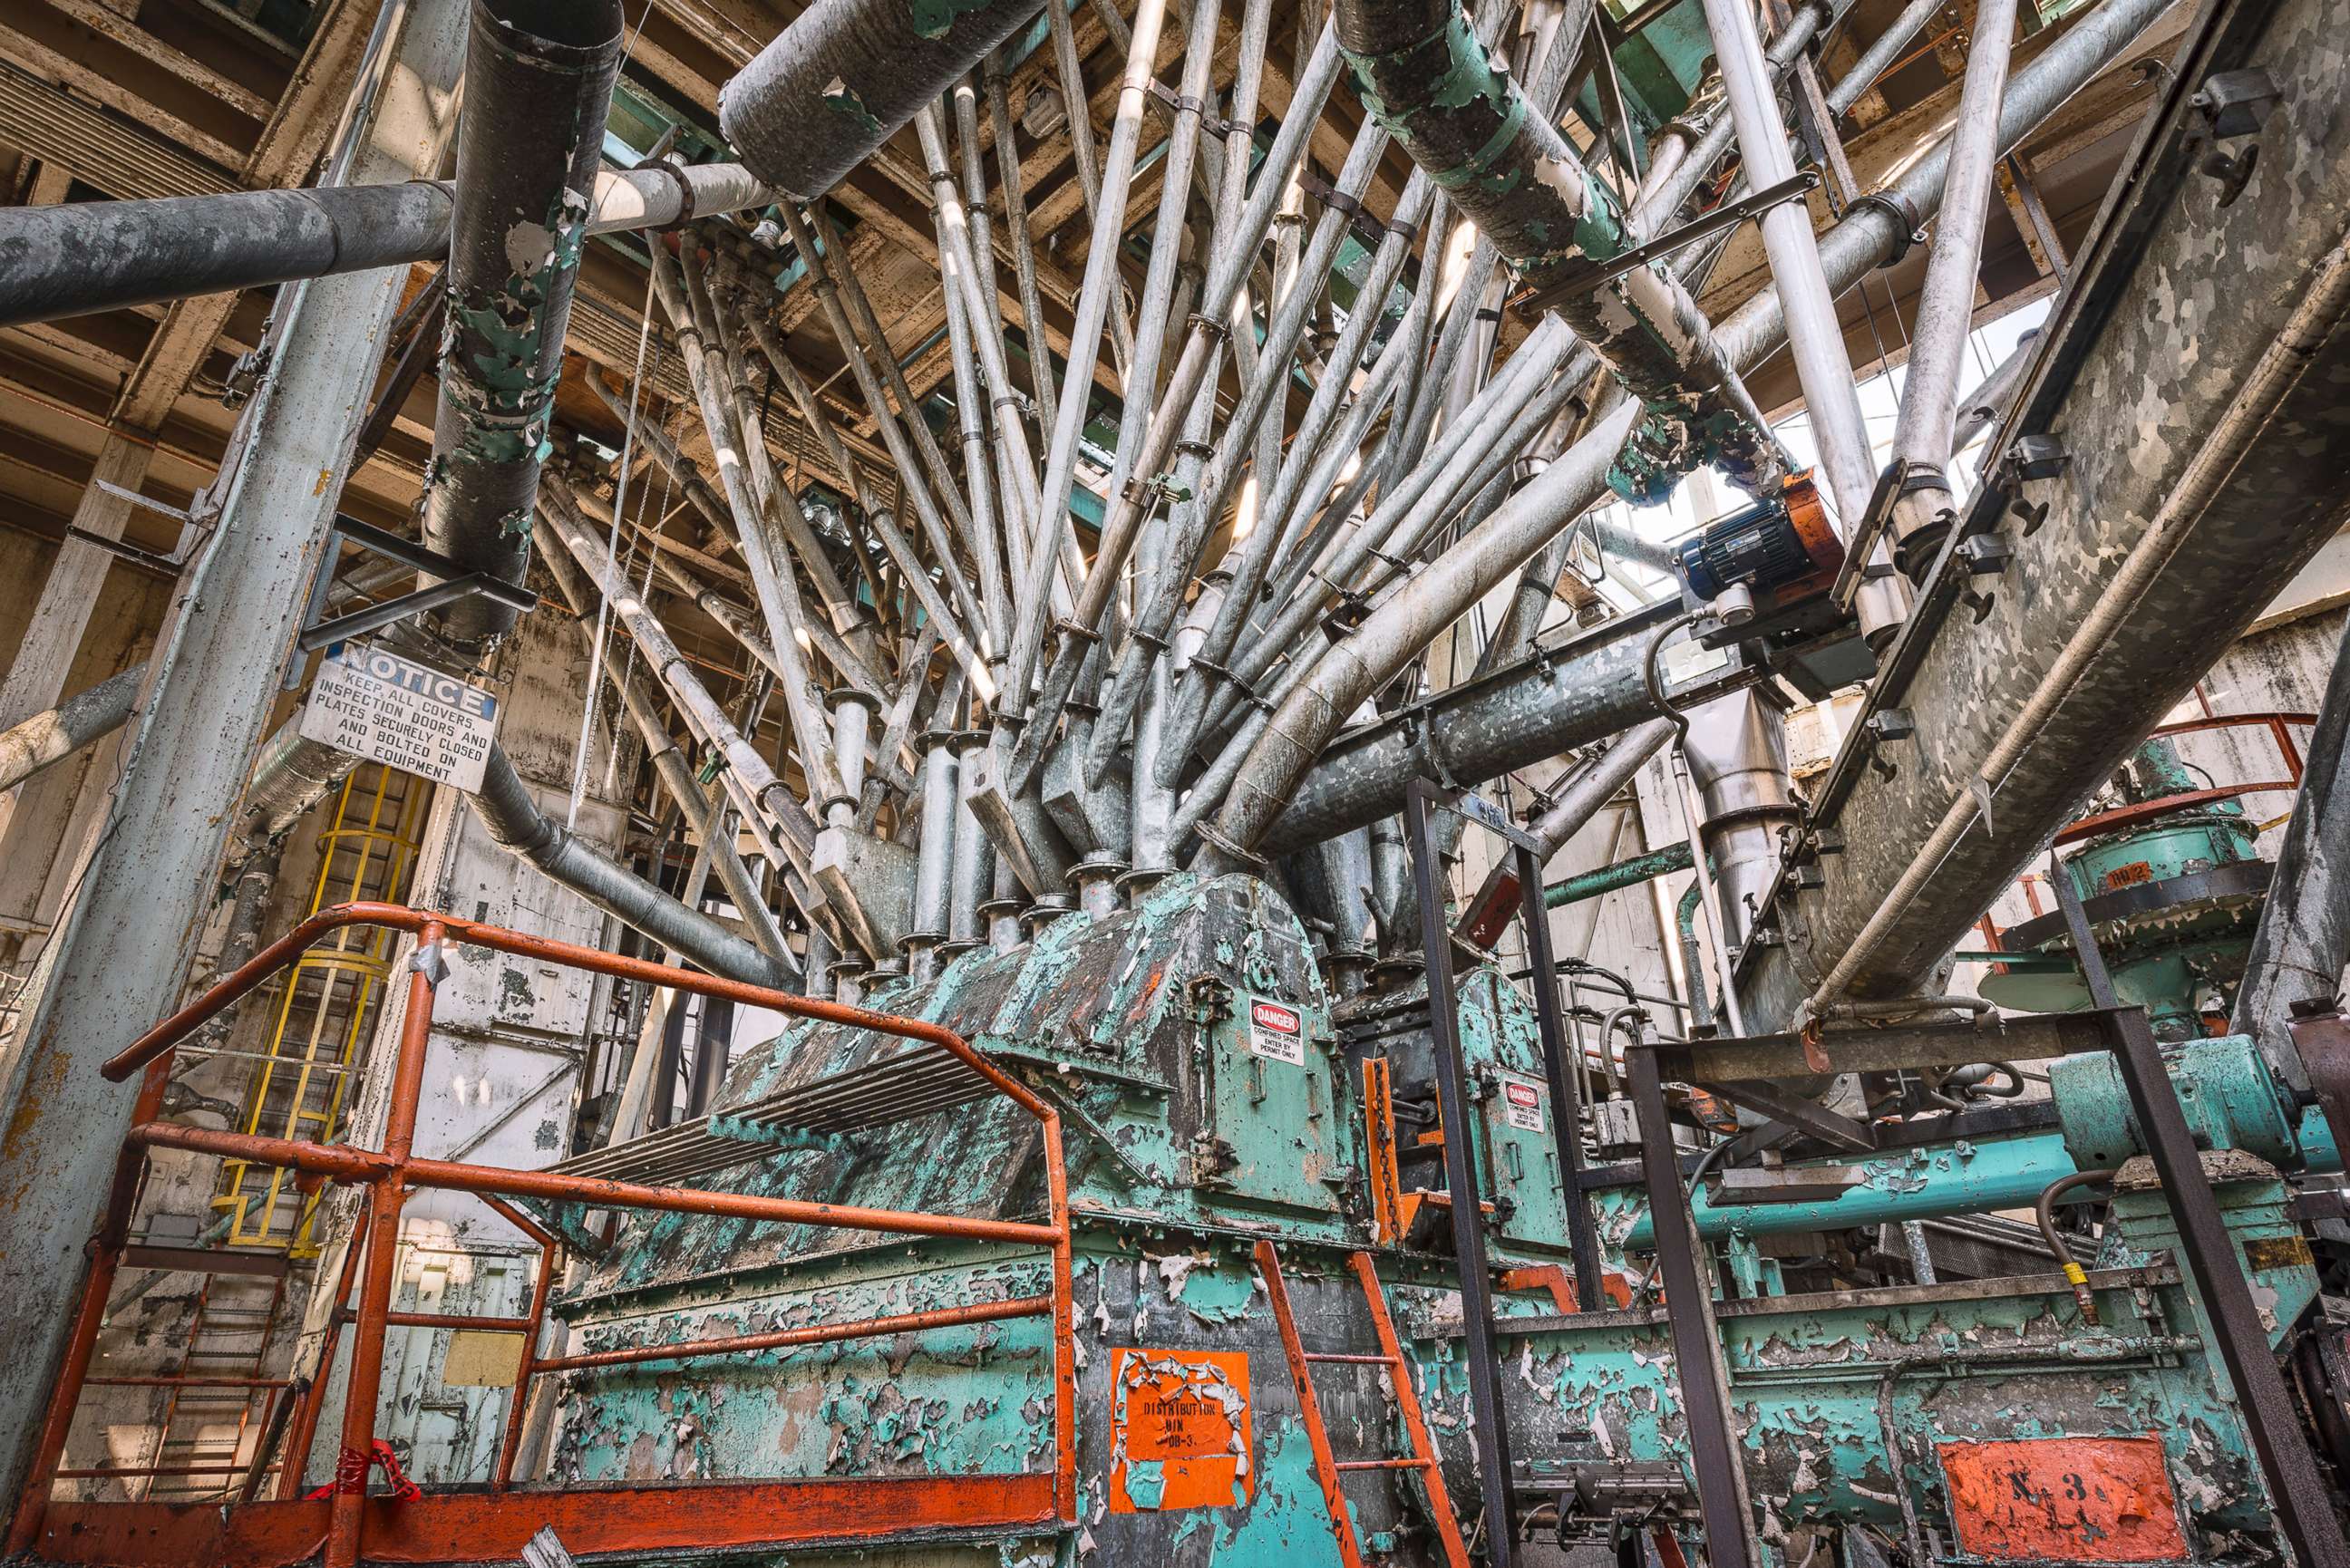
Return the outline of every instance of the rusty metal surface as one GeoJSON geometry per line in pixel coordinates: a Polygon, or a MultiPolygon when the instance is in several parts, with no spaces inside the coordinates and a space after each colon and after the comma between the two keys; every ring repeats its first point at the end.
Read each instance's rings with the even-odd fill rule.
{"type": "MultiPolygon", "coordinates": [[[[2047,424],[2073,461],[2068,473],[2027,487],[2049,514],[2018,548],[1981,626],[1948,626],[1920,663],[1904,705],[1935,718],[1891,758],[1898,774],[1856,786],[1838,824],[1846,850],[1829,864],[1824,893],[1802,896],[1784,927],[1788,940],[1749,974],[1756,994],[1792,1008],[1803,971],[1822,969],[1849,943],[2037,683],[2122,556],[2137,540],[2306,293],[2314,270],[2340,247],[2350,214],[2350,125],[2334,110],[2350,47],[2335,14],[2319,0],[2293,0],[2273,7],[2224,6],[2255,35],[2244,61],[2268,69],[2282,97],[2263,134],[2257,174],[2232,205],[2221,206],[2219,182],[2190,170],[2177,185],[2047,424]]],[[[2306,350],[2309,371],[2268,422],[2090,671],[1996,790],[1995,835],[1975,823],[1859,978],[1860,994],[1898,994],[1961,939],[1969,920],[2030,863],[2045,831],[2062,824],[2341,523],[2345,499],[2336,481],[2350,442],[2338,389],[2346,348],[2339,331],[2306,350]]],[[[2186,133],[2191,80],[2179,83],[2180,123],[2159,130],[2168,147],[2186,133]]]]}
{"type": "Polygon", "coordinates": [[[1955,1539],[1963,1551],[1988,1561],[2062,1563],[2174,1563],[2189,1557],[2161,1444],[2154,1438],[2064,1438],[1995,1442],[1944,1442],[1936,1449],[1950,1494],[1955,1539]]]}

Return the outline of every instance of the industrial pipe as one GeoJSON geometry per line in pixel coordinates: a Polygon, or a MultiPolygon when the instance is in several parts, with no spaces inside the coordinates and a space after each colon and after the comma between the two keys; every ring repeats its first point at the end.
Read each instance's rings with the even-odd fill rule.
{"type": "Polygon", "coordinates": [[[492,839],[613,917],[715,975],[750,984],[785,990],[795,977],[785,965],[614,861],[540,811],[528,787],[501,746],[493,743],[480,790],[471,798],[492,839]]]}
{"type": "MultiPolygon", "coordinates": [[[[1640,743],[1649,743],[1655,710],[1645,680],[1645,653],[1657,622],[1646,612],[1605,624],[1594,632],[1486,678],[1440,691],[1427,701],[1353,732],[1303,771],[1289,799],[1256,848],[1267,857],[1278,857],[1338,833],[1370,825],[1392,811],[1397,790],[1410,777],[1437,776],[1471,784],[1538,763],[1565,751],[1635,731],[1640,743]]],[[[1609,753],[1624,753],[1627,774],[1635,766],[1624,744],[1609,753]]]]}
{"type": "Polygon", "coordinates": [[[1954,446],[1959,384],[1974,316],[1983,233],[1998,164],[1998,109],[2007,78],[2016,12],[2015,0],[1979,0],[1950,146],[1945,194],[1910,336],[1910,348],[1895,434],[1896,457],[1939,476],[1939,483],[1902,488],[1893,504],[1890,521],[1896,562],[1921,583],[1955,515],[1956,502],[1943,469],[1954,446]]]}
{"type": "MultiPolygon", "coordinates": [[[[432,461],[427,469],[421,529],[424,545],[466,567],[519,584],[525,573],[541,460],[550,452],[550,421],[588,213],[623,39],[620,0],[474,0],[469,34],[449,262],[442,275],[448,303],[432,461]]],[[[440,609],[438,622],[451,639],[465,645],[508,630],[516,618],[515,610],[477,594],[440,609]]]]}
{"type": "Polygon", "coordinates": [[[1667,876],[1691,869],[1693,861],[1690,846],[1685,840],[1566,877],[1544,888],[1544,907],[1555,909],[1596,898],[1667,876]]]}
{"type": "MultiPolygon", "coordinates": [[[[1218,836],[1244,854],[1273,839],[1267,830],[1296,810],[1291,799],[1336,732],[1367,700],[1444,628],[1607,493],[1607,477],[1639,410],[1628,400],[1488,519],[1464,535],[1317,661],[1315,669],[1287,691],[1215,818],[1218,836]]],[[[2106,0],[2014,76],[2002,106],[2001,146],[2011,147],[2112,59],[2166,7],[2169,0],[2106,0]]],[[[1908,236],[1908,223],[1880,205],[1858,205],[1821,240],[1821,255],[1832,286],[1848,286],[1908,236]]],[[[1783,343],[1786,319],[1775,286],[1762,290],[1719,325],[1717,339],[1732,365],[1755,365],[1783,343]]],[[[1891,192],[1922,216],[1938,207],[1948,159],[1939,148],[1904,170],[1891,192]]],[[[1409,754],[1389,782],[1420,771],[1409,754]]],[[[1207,857],[1218,868],[1240,860],[1218,850],[1207,857]]],[[[1300,843],[1357,823],[1347,821],[1299,838],[1300,843]]],[[[1492,774],[1457,774],[1470,781],[1492,774]]]]}
{"type": "Polygon", "coordinates": [[[128,722],[148,667],[143,661],[0,733],[0,795],[10,791],[128,722]]]}
{"type": "MultiPolygon", "coordinates": [[[[1875,485],[1876,469],[1850,360],[1807,203],[1784,202],[1764,211],[1759,221],[1772,276],[1784,311],[1786,337],[1841,533],[1849,541],[1865,515],[1875,485]]],[[[1749,183],[1756,190],[1767,189],[1794,176],[1793,155],[1750,0],[1703,0],[1705,12],[1749,183]]],[[[1876,644],[1889,637],[1906,615],[1906,600],[1892,584],[1874,580],[1864,585],[1857,605],[1863,630],[1876,644]]]]}
{"type": "MultiPolygon", "coordinates": [[[[370,269],[436,262],[449,254],[454,184],[421,181],[383,184],[0,208],[0,327],[370,269]]],[[[695,218],[766,205],[775,194],[738,164],[661,165],[596,174],[586,233],[592,234],[663,227],[695,218]]]]}
{"type": "MultiPolygon", "coordinates": [[[[1651,718],[1623,734],[1602,756],[1575,774],[1563,792],[1528,827],[1538,866],[1546,863],[1631,781],[1639,769],[1676,733],[1677,725],[1669,717],[1651,718]]],[[[1514,855],[1500,858],[1459,926],[1460,934],[1477,946],[1490,948],[1522,906],[1522,896],[1514,855]]]]}
{"type": "Polygon", "coordinates": [[[906,4],[904,0],[828,0],[807,8],[720,89],[720,130],[756,174],[800,202],[812,201],[828,190],[1039,12],[1039,0],[981,0],[976,4],[906,4]]]}
{"type": "MultiPolygon", "coordinates": [[[[1454,0],[1337,0],[1333,19],[1365,104],[1458,208],[1536,290],[1572,282],[1579,271],[1633,244],[1619,198],[1591,172],[1473,33],[1454,0]]],[[[1639,475],[1627,464],[1625,482],[1637,493],[1659,499],[1699,461],[1719,461],[1742,487],[1754,491],[1778,471],[1777,448],[1714,344],[1709,325],[1684,287],[1661,268],[1641,267],[1597,287],[1575,293],[1555,307],[1650,410],[1640,428],[1639,475]]]]}

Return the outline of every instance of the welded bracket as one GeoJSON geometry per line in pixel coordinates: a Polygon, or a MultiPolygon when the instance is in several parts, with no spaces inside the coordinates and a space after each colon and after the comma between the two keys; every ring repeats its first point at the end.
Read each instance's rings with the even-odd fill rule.
{"type": "Polygon", "coordinates": [[[1684,225],[1600,261],[1586,261],[1570,268],[1560,280],[1513,300],[1514,307],[1538,314],[1592,293],[1622,275],[1666,257],[1788,201],[1801,199],[1820,183],[1817,172],[1809,170],[1737,201],[1725,203],[1684,225]]]}
{"type": "Polygon", "coordinates": [[[431,548],[346,515],[337,514],[313,585],[296,646],[297,657],[288,673],[288,690],[299,680],[298,655],[370,633],[455,600],[478,595],[526,614],[540,603],[538,594],[485,573],[477,572],[431,548]],[[415,591],[331,619],[321,619],[336,572],[338,540],[348,540],[372,553],[388,557],[442,580],[415,591]]]}

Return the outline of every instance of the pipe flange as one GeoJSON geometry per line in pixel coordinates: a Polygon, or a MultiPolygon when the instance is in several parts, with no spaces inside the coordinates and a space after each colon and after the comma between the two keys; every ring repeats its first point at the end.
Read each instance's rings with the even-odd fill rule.
{"type": "Polygon", "coordinates": [[[1892,190],[1879,190],[1864,194],[1852,204],[1855,210],[1873,207],[1881,210],[1893,218],[1899,230],[1894,249],[1877,265],[1880,270],[1897,265],[1905,258],[1911,247],[1924,240],[1924,217],[1916,203],[1901,192],[1892,190]]]}
{"type": "Polygon", "coordinates": [[[1195,826],[1192,830],[1202,841],[1212,846],[1235,864],[1261,875],[1270,864],[1264,857],[1241,846],[1238,843],[1218,831],[1210,824],[1203,822],[1195,826]]]}
{"type": "Polygon", "coordinates": [[[681,167],[665,158],[642,161],[631,171],[655,172],[666,176],[676,187],[679,198],[679,215],[670,223],[653,231],[660,234],[676,233],[697,219],[695,189],[681,167]]]}

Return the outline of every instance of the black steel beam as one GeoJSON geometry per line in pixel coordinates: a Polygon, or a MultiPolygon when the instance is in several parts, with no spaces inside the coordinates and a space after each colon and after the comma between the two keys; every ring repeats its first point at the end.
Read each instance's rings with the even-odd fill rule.
{"type": "Polygon", "coordinates": [[[1753,1555],[1729,1395],[1721,1376],[1711,1286],[1701,1267],[1698,1243],[1675,1152],[1656,1050],[1644,1044],[1627,1050],[1626,1057],[1641,1137],[1641,1163],[1653,1224],[1658,1276],[1663,1288],[1709,1568],[1752,1568],[1753,1555]]]}
{"type": "Polygon", "coordinates": [[[1514,846],[1532,981],[1551,1106],[1558,1177],[1566,1210],[1578,1307],[1594,1309],[1602,1303],[1598,1241],[1582,1177],[1580,1064],[1570,1062],[1571,1044],[1566,1041],[1539,854],[1527,845],[1514,846]]]}
{"type": "Polygon", "coordinates": [[[1442,861],[1431,830],[1431,805],[1443,798],[1421,780],[1406,786],[1404,816],[1424,943],[1435,1075],[1444,1134],[1444,1162],[1461,1295],[1475,1451],[1492,1568],[1513,1568],[1515,1542],[1511,1454],[1500,1376],[1492,1299],[1473,1151],[1475,1141],[1461,1054],[1442,861]]]}

